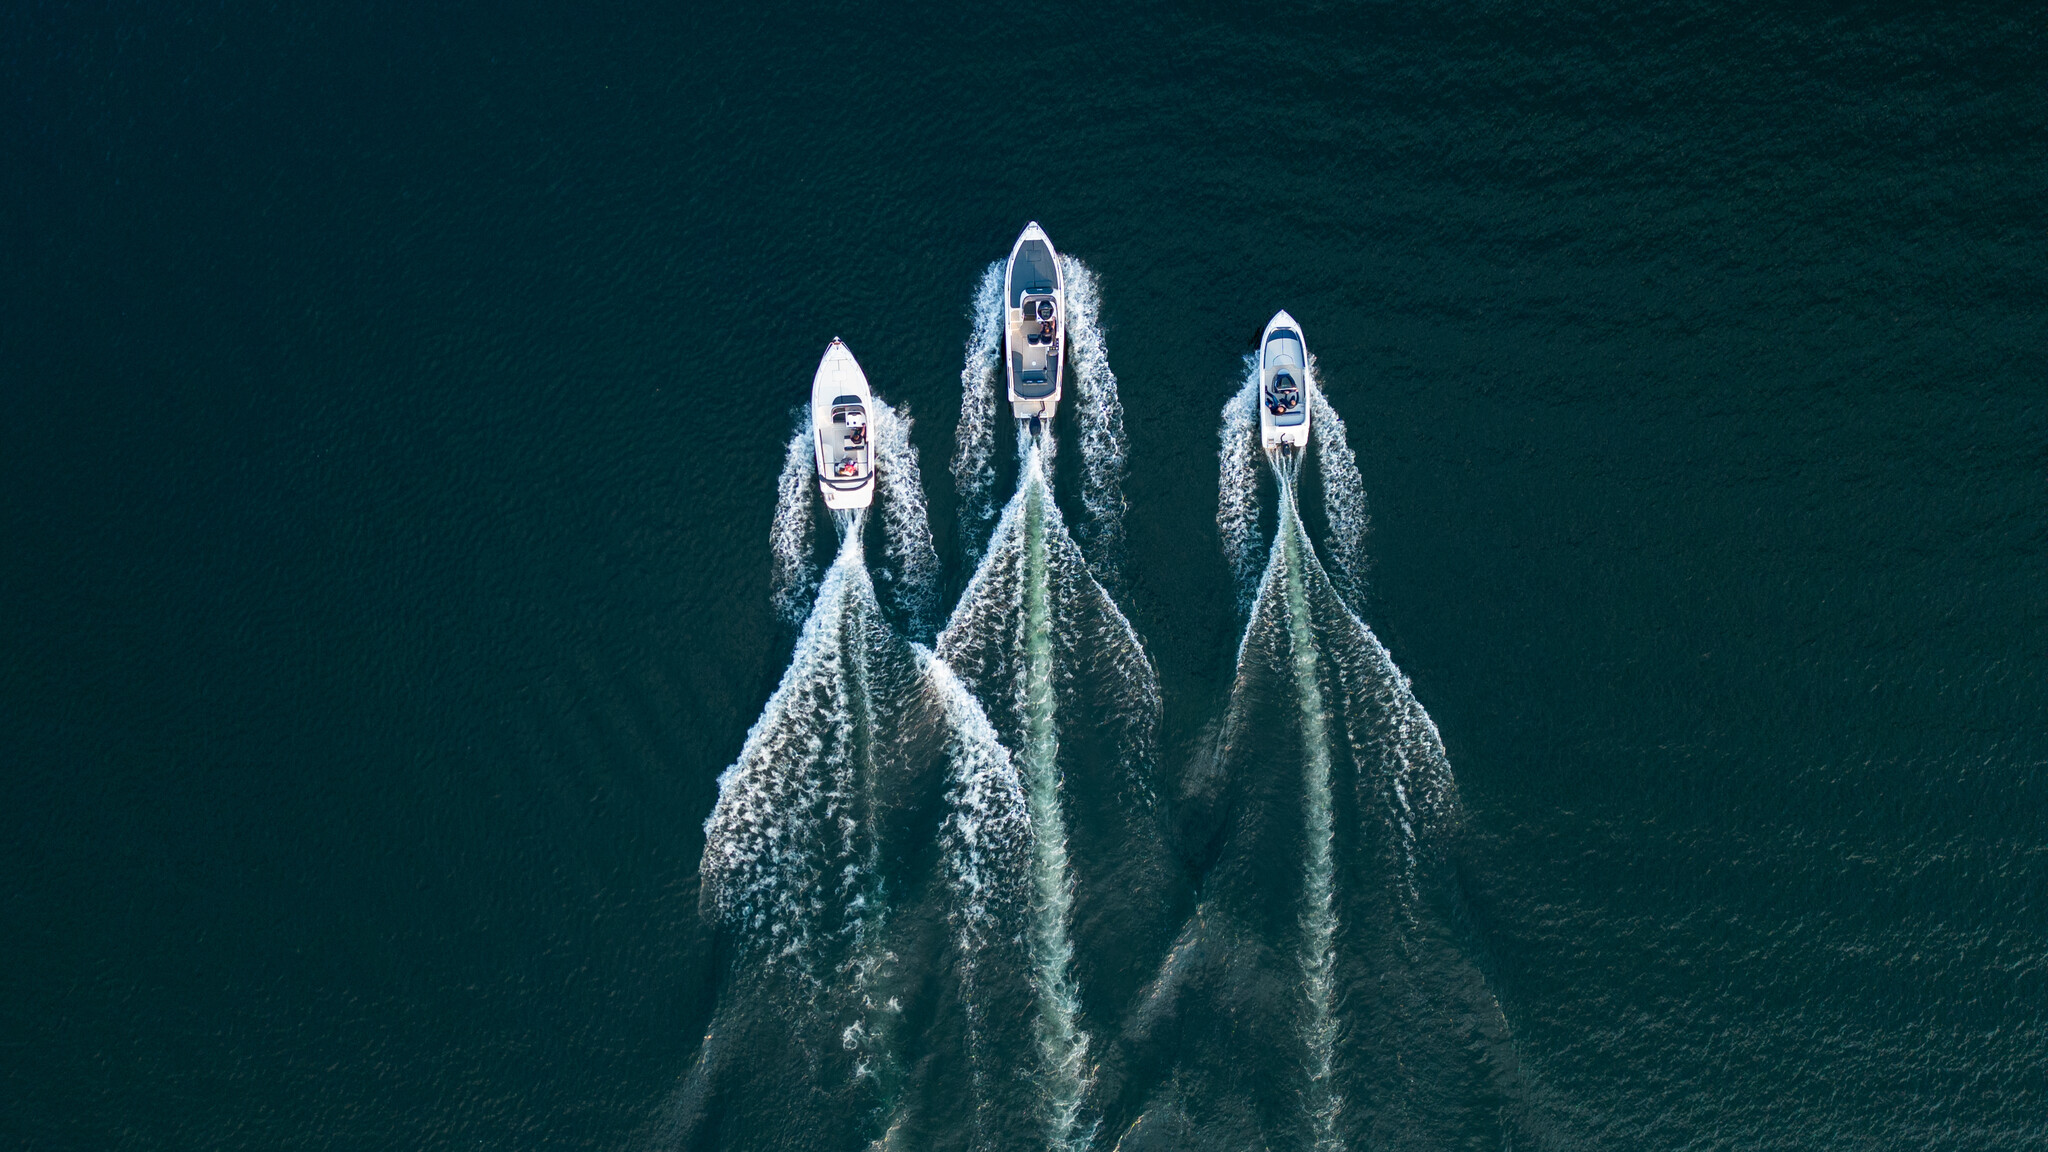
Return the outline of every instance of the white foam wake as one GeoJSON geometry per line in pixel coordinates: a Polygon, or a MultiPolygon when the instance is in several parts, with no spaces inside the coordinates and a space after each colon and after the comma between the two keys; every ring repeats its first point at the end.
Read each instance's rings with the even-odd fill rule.
{"type": "Polygon", "coordinates": [[[1123,410],[1114,373],[1110,369],[1100,318],[1100,289],[1095,273],[1075,257],[1060,256],[1066,306],[1067,352],[1072,372],[1083,469],[1082,503],[1089,517],[1080,538],[1098,580],[1114,588],[1124,560],[1125,535],[1123,519],[1126,508],[1123,486],[1128,459],[1123,410]]]}
{"type": "Polygon", "coordinates": [[[1087,1035],[1077,1027],[1078,991],[1073,980],[1071,930],[1074,883],[1069,864],[1058,755],[1057,711],[1054,688],[1052,612],[1045,574],[1046,556],[1045,523],[1050,494],[1035,458],[1026,465],[1024,622],[1026,666],[1017,686],[1017,709],[1024,722],[1020,756],[1025,793],[1033,827],[1033,874],[1037,914],[1033,920],[1033,952],[1040,998],[1036,1032],[1045,1073],[1049,1142],[1052,1148],[1085,1147],[1086,1141],[1075,1142],[1077,1120],[1086,1092],[1087,1035]]]}
{"type": "Polygon", "coordinates": [[[1296,691],[1304,756],[1303,802],[1305,854],[1300,959],[1307,1011],[1301,1028],[1308,1057],[1310,1119],[1316,1152],[1340,1152],[1344,1145],[1335,1128],[1344,1103],[1336,1084],[1334,1066],[1337,1035],[1334,1013],[1336,909],[1335,894],[1334,816],[1331,787],[1332,753],[1318,666],[1318,656],[1303,568],[1307,543],[1295,505],[1293,460],[1280,464],[1279,547],[1275,549],[1274,563],[1283,568],[1290,630],[1290,663],[1296,691]]]}
{"type": "Polygon", "coordinates": [[[996,973],[1021,966],[1000,963],[1016,942],[1015,926],[1028,915],[1033,893],[1030,865],[1032,834],[1028,805],[1015,766],[981,707],[945,662],[920,647],[920,666],[938,701],[948,733],[948,815],[940,831],[951,901],[949,913],[954,930],[968,1033],[972,1080],[978,1105],[977,1147],[992,1146],[1002,1141],[996,1081],[1009,1065],[1009,1055],[991,1038],[982,971],[986,961],[996,973]]]}
{"type": "Polygon", "coordinates": [[[939,651],[982,699],[1013,758],[1026,798],[1032,836],[1031,901],[1023,931],[1030,942],[1034,992],[1035,1092],[1043,1145],[1059,1150],[1088,1147],[1096,1127],[1083,1116],[1093,1081],[1088,1061],[1090,1037],[1080,1026],[1081,996],[1073,970],[1074,866],[1069,857],[1067,796],[1062,725],[1076,726],[1072,736],[1110,754],[1126,776],[1119,784],[1127,813],[1149,813],[1151,796],[1146,772],[1158,716],[1157,681],[1135,633],[1091,574],[1051,498],[1043,449],[1050,436],[1026,439],[1018,492],[1003,511],[984,557],[939,641],[939,651]],[[1068,707],[1089,711],[1061,718],[1068,707]]]}
{"type": "Polygon", "coordinates": [[[1366,542],[1370,526],[1365,489],[1355,455],[1349,445],[1344,422],[1324,395],[1313,357],[1307,370],[1312,408],[1312,429],[1322,481],[1325,511],[1332,535],[1329,544],[1333,580],[1353,610],[1362,610],[1369,565],[1366,542]]]}
{"type": "MultiPolygon", "coordinates": [[[[1329,661],[1344,699],[1316,713],[1341,719],[1350,760],[1361,768],[1354,781],[1357,803],[1384,812],[1400,851],[1403,906],[1412,923],[1420,914],[1425,851],[1442,852],[1461,816],[1456,782],[1437,726],[1414,694],[1412,680],[1399,670],[1385,646],[1338,589],[1336,580],[1310,547],[1297,502],[1299,461],[1275,461],[1280,480],[1280,537],[1274,552],[1288,551],[1289,611],[1299,675],[1301,652],[1329,661]],[[1424,848],[1424,830],[1432,833],[1431,848],[1424,848]],[[1313,606],[1320,596],[1325,608],[1313,606]]],[[[1326,720],[1315,723],[1327,761],[1330,736],[1326,720]]],[[[1310,800],[1312,841],[1316,808],[1328,806],[1327,780],[1320,801],[1310,800]]],[[[1334,424],[1335,444],[1343,449],[1341,421],[1334,424]]],[[[1363,510],[1363,488],[1358,484],[1355,507],[1363,510]]],[[[1486,1002],[1496,1014],[1499,1006],[1488,997],[1486,1002]]],[[[1348,448],[1339,459],[1349,461],[1348,448]]]]}
{"type": "Polygon", "coordinates": [[[994,458],[998,403],[999,356],[1004,314],[1002,295],[1005,261],[990,263],[975,290],[969,312],[973,325],[965,347],[961,376],[962,408],[955,435],[956,447],[951,469],[959,496],[959,515],[963,545],[969,558],[979,557],[983,536],[994,516],[994,458]]]}
{"type": "Polygon", "coordinates": [[[803,407],[788,445],[777,487],[777,505],[770,532],[771,564],[771,603],[777,615],[792,624],[800,623],[812,602],[818,578],[812,558],[816,464],[812,447],[809,407],[803,407]]]}
{"type": "Polygon", "coordinates": [[[847,803],[857,790],[856,700],[861,637],[849,635],[863,626],[874,595],[861,556],[857,521],[824,579],[814,608],[805,620],[788,668],[747,738],[738,759],[720,776],[718,801],[706,823],[700,897],[707,913],[735,928],[750,950],[757,951],[770,968],[787,961],[814,983],[819,933],[838,931],[840,911],[852,902],[860,853],[847,803]]]}
{"type": "MultiPolygon", "coordinates": [[[[1087,1095],[1086,1058],[1090,1038],[1078,1028],[1079,994],[1073,979],[1071,930],[1074,883],[1068,862],[1066,822],[1062,797],[1053,659],[1053,622],[1047,571],[1047,521],[1058,519],[1038,448],[1028,447],[1017,496],[1005,510],[983,571],[999,563],[1011,568],[1017,580],[1002,627],[1016,630],[1021,664],[1012,680],[1009,706],[1018,728],[1014,746],[1032,831],[1032,899],[1028,928],[1036,999],[1034,1030],[1038,1051],[1038,1076],[1047,1144],[1055,1150],[1086,1146],[1077,1131],[1080,1109],[1087,1095]]],[[[972,586],[962,604],[975,599],[972,586]]]]}
{"type": "Polygon", "coordinates": [[[893,588],[897,605],[903,613],[911,636],[927,639],[936,628],[939,564],[930,526],[917,453],[910,440],[911,418],[877,398],[874,435],[877,458],[877,485],[884,529],[885,553],[890,564],[883,574],[893,588]]]}
{"type": "MultiPolygon", "coordinates": [[[[731,930],[737,947],[717,1019],[771,1037],[763,1052],[790,1045],[815,1087],[810,1104],[857,1109],[876,1149],[897,1148],[915,1109],[902,1095],[912,1073],[901,1057],[908,1001],[922,994],[919,980],[904,970],[904,946],[917,940],[927,885],[901,865],[937,834],[940,908],[950,921],[973,1073],[979,1149],[1005,1148],[1030,1110],[1021,1080],[1005,1071],[1030,1040],[1004,1038],[1004,1028],[1022,1029],[1034,977],[1028,932],[1034,895],[1030,809],[1011,758],[981,708],[940,658],[890,631],[862,559],[865,512],[838,512],[843,540],[800,632],[788,667],[720,784],[700,866],[702,911],[731,930]],[[936,816],[936,823],[904,824],[906,815],[936,816]],[[827,1069],[843,1071],[842,1089],[828,1084],[827,1069]]],[[[715,1059],[709,1043],[679,1098],[677,1141],[689,1147],[689,1128],[711,1114],[715,1059]]]]}
{"type": "MultiPolygon", "coordinates": [[[[1198,907],[1125,1032],[1129,1043],[1173,1052],[1174,1069],[1146,1106],[1144,1147],[1281,1147],[1332,1152],[1350,1144],[1519,1147],[1529,1101],[1504,1016],[1474,958],[1452,855],[1460,805],[1439,734],[1384,647],[1340,593],[1305,529],[1299,503],[1302,460],[1276,454],[1277,526],[1248,618],[1226,713],[1209,756],[1192,759],[1179,804],[1197,842],[1214,835],[1215,857],[1202,876],[1198,907]]],[[[1220,520],[1236,563],[1254,543],[1249,530],[1254,476],[1230,460],[1252,458],[1243,395],[1224,414],[1222,483],[1220,520]]],[[[1315,417],[1342,449],[1342,424],[1321,408],[1315,417]]],[[[1339,492],[1336,520],[1364,504],[1361,487],[1348,508],[1339,492]]],[[[1358,566],[1356,535],[1342,548],[1358,566]]]]}
{"type": "Polygon", "coordinates": [[[1155,801],[1148,774],[1162,701],[1155,669],[1134,626],[1090,570],[1051,494],[1051,460],[1057,442],[1048,431],[1033,437],[1019,421],[1019,489],[1002,511],[982,562],[976,568],[940,636],[937,649],[978,694],[1008,741],[1013,728],[1014,700],[993,698],[994,684],[1013,685],[1021,674],[1017,652],[1024,646],[1020,632],[1028,586],[1034,578],[1051,585],[1060,658],[1087,667],[1087,703],[1105,712],[1122,771],[1119,786],[1130,801],[1150,807],[1155,801]],[[1025,545],[1033,507],[1045,542],[1043,569],[1027,572],[1025,545]],[[1034,482],[1042,496],[1035,505],[1029,495],[1034,482]]]}
{"type": "Polygon", "coordinates": [[[1259,525],[1259,461],[1258,376],[1256,356],[1246,355],[1246,381],[1236,395],[1224,405],[1219,433],[1219,498],[1217,522],[1224,555],[1237,581],[1240,613],[1249,613],[1261,574],[1261,537],[1259,525]]]}

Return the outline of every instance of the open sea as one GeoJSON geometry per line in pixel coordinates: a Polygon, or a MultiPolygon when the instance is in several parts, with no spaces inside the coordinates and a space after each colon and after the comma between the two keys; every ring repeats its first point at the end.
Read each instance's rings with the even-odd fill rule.
{"type": "Polygon", "coordinates": [[[606,1149],[621,1152],[1395,1152],[1399,1150],[2048,1150],[2048,31],[2039,4],[1463,3],[931,6],[19,3],[0,18],[0,1142],[24,1150],[606,1149]],[[1034,219],[1064,258],[1069,396],[1038,437],[1007,415],[986,276],[1034,219]],[[864,517],[825,511],[803,455],[811,372],[839,336],[874,385],[881,494],[864,517]],[[1258,452],[1246,355],[1283,307],[1313,352],[1314,446],[1298,461],[1258,452]]]}

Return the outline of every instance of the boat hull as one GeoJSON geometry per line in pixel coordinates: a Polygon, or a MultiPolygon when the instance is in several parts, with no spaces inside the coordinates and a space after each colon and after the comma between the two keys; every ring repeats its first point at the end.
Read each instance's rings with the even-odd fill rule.
{"type": "Polygon", "coordinates": [[[1308,370],[1309,358],[1299,324],[1284,310],[1276,313],[1261,333],[1258,357],[1260,428],[1261,445],[1269,452],[1297,452],[1306,448],[1310,433],[1313,385],[1308,370]]]}
{"type": "Polygon", "coordinates": [[[828,348],[814,377],[811,410],[812,441],[821,495],[828,508],[840,511],[870,507],[874,497],[876,457],[871,423],[875,406],[868,381],[848,348],[836,338],[828,348]]]}
{"type": "Polygon", "coordinates": [[[1004,367],[1010,401],[1015,418],[1052,420],[1063,394],[1065,347],[1067,342],[1064,287],[1057,254],[1043,230],[1035,221],[1027,225],[1013,246],[1004,277],[1004,367]]]}

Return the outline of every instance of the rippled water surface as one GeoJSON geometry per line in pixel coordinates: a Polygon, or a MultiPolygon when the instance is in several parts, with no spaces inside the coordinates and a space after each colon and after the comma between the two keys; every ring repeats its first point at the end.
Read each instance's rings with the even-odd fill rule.
{"type": "Polygon", "coordinates": [[[2028,5],[1895,5],[1861,11],[1589,1],[1556,5],[936,9],[16,6],[0,25],[0,634],[0,1144],[39,1149],[495,1148],[720,1149],[2048,1149],[2048,376],[2048,32],[2028,5]],[[984,276],[1033,218],[1067,258],[1072,398],[1037,438],[1001,406],[984,276]],[[889,404],[881,504],[859,521],[806,506],[797,406],[836,335],[889,404]],[[1246,354],[1266,318],[1286,307],[1314,353],[1315,448],[1278,468],[1244,443],[1246,354]]]}

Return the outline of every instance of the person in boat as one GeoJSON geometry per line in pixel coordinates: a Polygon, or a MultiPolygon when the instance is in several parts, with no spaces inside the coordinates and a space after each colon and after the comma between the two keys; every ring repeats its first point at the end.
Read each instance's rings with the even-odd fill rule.
{"type": "Polygon", "coordinates": [[[850,458],[839,462],[835,467],[834,472],[836,476],[844,478],[855,476],[858,471],[858,464],[850,458]]]}
{"type": "Polygon", "coordinates": [[[1290,375],[1282,374],[1275,377],[1273,384],[1269,409],[1275,415],[1284,414],[1293,410],[1300,402],[1300,392],[1290,375]]]}

